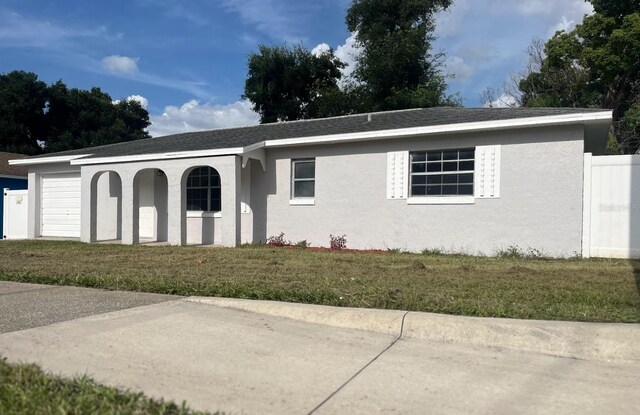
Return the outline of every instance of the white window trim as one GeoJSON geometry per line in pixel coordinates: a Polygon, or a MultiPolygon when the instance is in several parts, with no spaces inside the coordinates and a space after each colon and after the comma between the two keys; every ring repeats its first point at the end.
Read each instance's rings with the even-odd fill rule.
{"type": "MultiPolygon", "coordinates": [[[[435,204],[439,205],[446,204],[474,204],[476,197],[476,190],[475,192],[477,176],[475,162],[476,164],[476,153],[474,147],[474,170],[468,171],[440,172],[417,174],[427,176],[431,175],[454,174],[473,174],[473,184],[474,190],[473,194],[461,195],[436,195],[430,196],[426,195],[422,196],[412,196],[411,194],[412,176],[414,175],[411,170],[411,152],[422,152],[420,151],[411,151],[407,152],[408,164],[408,193],[407,204],[411,205],[424,204],[435,204]]],[[[439,150],[427,150],[426,153],[430,151],[441,151],[439,150]]],[[[453,150],[461,150],[459,149],[450,149],[453,150]]]]}
{"type": "Polygon", "coordinates": [[[187,211],[187,218],[221,218],[222,216],[221,212],[203,211],[187,211]]]}
{"type": "Polygon", "coordinates": [[[316,177],[316,158],[314,157],[309,158],[291,159],[290,166],[290,205],[315,205],[316,177]],[[309,162],[313,160],[314,166],[314,176],[312,180],[307,178],[305,179],[298,179],[298,181],[313,181],[314,187],[314,197],[295,197],[294,195],[296,178],[295,177],[295,163],[300,162],[309,162]]]}
{"type": "Polygon", "coordinates": [[[290,199],[289,204],[293,206],[311,206],[315,205],[315,199],[313,198],[292,198],[294,199],[290,199]]]}
{"type": "Polygon", "coordinates": [[[438,196],[410,197],[406,200],[408,205],[449,205],[458,204],[475,204],[476,198],[472,195],[468,195],[464,196],[438,196]]]}
{"type": "MultiPolygon", "coordinates": [[[[209,167],[207,179],[209,184],[208,186],[186,186],[186,191],[193,190],[207,190],[207,205],[208,209],[203,212],[214,213],[219,211],[211,210],[211,194],[214,189],[220,189],[220,198],[222,204],[222,185],[221,181],[220,176],[216,169],[209,167]],[[211,185],[211,171],[215,171],[218,176],[218,180],[220,181],[220,185],[216,186],[211,185]]],[[[194,168],[188,176],[189,178],[195,170],[194,168]]],[[[187,199],[188,202],[188,196],[187,199]]],[[[222,206],[219,207],[222,208],[222,206]]]]}

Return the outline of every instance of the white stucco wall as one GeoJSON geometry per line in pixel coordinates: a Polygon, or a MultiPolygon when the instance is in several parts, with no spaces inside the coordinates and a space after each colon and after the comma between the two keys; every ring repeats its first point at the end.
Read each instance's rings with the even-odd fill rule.
{"type": "Polygon", "coordinates": [[[267,151],[266,172],[256,168],[251,171],[251,199],[254,241],[264,241],[266,237],[284,232],[286,237],[294,242],[305,239],[315,246],[328,246],[330,234],[338,235],[347,234],[347,247],[360,249],[375,248],[396,248],[414,251],[433,248],[470,253],[494,254],[496,250],[513,245],[536,248],[552,255],[570,255],[581,250],[583,161],[583,128],[579,126],[558,127],[462,134],[374,142],[273,149],[267,151]],[[462,148],[501,144],[501,197],[497,199],[477,199],[473,205],[408,205],[406,200],[386,200],[387,152],[462,148]],[[316,157],[315,206],[290,206],[290,174],[291,158],[316,157]]]}
{"type": "Polygon", "coordinates": [[[97,187],[96,214],[99,219],[96,224],[96,239],[100,241],[109,240],[116,240],[121,238],[120,228],[121,230],[122,212],[121,208],[122,188],[120,178],[115,172],[105,172],[100,175],[97,180],[97,187]]]}

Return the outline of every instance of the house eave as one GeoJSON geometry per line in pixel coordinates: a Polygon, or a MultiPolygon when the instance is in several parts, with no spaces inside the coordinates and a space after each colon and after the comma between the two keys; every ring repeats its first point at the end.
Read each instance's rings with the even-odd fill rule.
{"type": "Polygon", "coordinates": [[[57,156],[37,158],[17,159],[13,159],[8,161],[8,165],[17,165],[21,166],[23,165],[28,166],[32,165],[45,164],[68,163],[73,160],[89,156],[91,154],[83,154],[85,155],[62,156],[57,156]]]}
{"type": "Polygon", "coordinates": [[[600,123],[610,123],[612,119],[612,111],[604,111],[595,113],[583,113],[564,115],[524,118],[506,120],[448,124],[442,125],[401,129],[383,130],[361,133],[353,133],[328,136],[319,136],[264,141],[264,147],[278,147],[334,143],[354,141],[363,141],[394,138],[448,134],[466,132],[476,132],[523,128],[577,124],[600,123]]]}
{"type": "Polygon", "coordinates": [[[100,157],[84,159],[77,159],[70,162],[71,165],[84,165],[107,164],[146,161],[178,159],[230,155],[241,155],[244,151],[244,147],[236,147],[234,148],[216,149],[180,152],[158,153],[125,156],[109,157],[100,157]]]}

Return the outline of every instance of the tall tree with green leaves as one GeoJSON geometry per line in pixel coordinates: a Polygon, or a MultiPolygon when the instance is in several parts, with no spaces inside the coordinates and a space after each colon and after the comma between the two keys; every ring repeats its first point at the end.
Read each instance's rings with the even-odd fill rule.
{"type": "Polygon", "coordinates": [[[145,129],[149,124],[148,112],[137,101],[121,100],[114,103],[110,96],[94,86],[91,90],[69,89],[59,81],[50,87],[47,116],[48,126],[48,132],[45,142],[45,152],[51,152],[82,148],[148,138],[149,136],[145,129]]]}
{"type": "Polygon", "coordinates": [[[635,153],[640,147],[640,0],[591,0],[595,13],[584,18],[583,22],[570,32],[558,32],[544,45],[544,55],[538,66],[531,71],[519,82],[522,104],[526,106],[550,106],[595,107],[612,109],[614,114],[614,131],[621,153],[635,153]]]}
{"type": "Polygon", "coordinates": [[[38,79],[35,74],[22,71],[14,71],[7,74],[0,74],[0,151],[28,154],[35,154],[41,151],[38,141],[44,137],[46,129],[45,120],[46,116],[45,109],[48,94],[47,85],[38,79]]]}
{"type": "Polygon", "coordinates": [[[261,123],[268,123],[340,115],[348,111],[347,99],[338,84],[344,64],[337,59],[331,51],[315,55],[301,45],[287,46],[274,46],[260,45],[258,51],[250,54],[248,60],[248,74],[245,83],[243,98],[249,99],[253,104],[254,110],[260,114],[261,123]]]}
{"type": "Polygon", "coordinates": [[[346,23],[349,30],[356,34],[356,41],[363,51],[358,58],[351,90],[360,106],[359,111],[375,111],[446,105],[459,105],[459,99],[446,95],[446,78],[442,71],[442,54],[432,53],[432,44],[434,40],[435,14],[446,9],[452,4],[452,0],[353,0],[347,12],[346,23]]]}
{"type": "Polygon", "coordinates": [[[149,137],[146,128],[150,125],[148,112],[136,101],[119,101],[114,103],[111,97],[96,87],[90,90],[70,89],[61,81],[48,85],[38,79],[37,74],[20,71],[14,71],[6,74],[0,74],[0,151],[11,151],[30,155],[75,149],[140,139],[149,137]]]}

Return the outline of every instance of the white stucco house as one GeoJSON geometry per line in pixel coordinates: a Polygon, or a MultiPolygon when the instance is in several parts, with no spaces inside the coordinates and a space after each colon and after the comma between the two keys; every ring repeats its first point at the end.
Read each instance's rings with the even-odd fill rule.
{"type": "Polygon", "coordinates": [[[328,246],[329,236],[346,234],[350,249],[395,248],[416,251],[439,248],[489,254],[509,245],[537,248],[555,256],[582,252],[584,153],[604,154],[612,112],[592,109],[498,109],[434,108],[407,110],[188,133],[44,155],[10,162],[28,168],[29,207],[28,232],[29,238],[76,238],[85,242],[113,240],[128,244],[162,241],[175,245],[210,244],[233,246],[243,243],[258,243],[282,232],[292,241],[307,240],[313,245],[328,246]]]}

